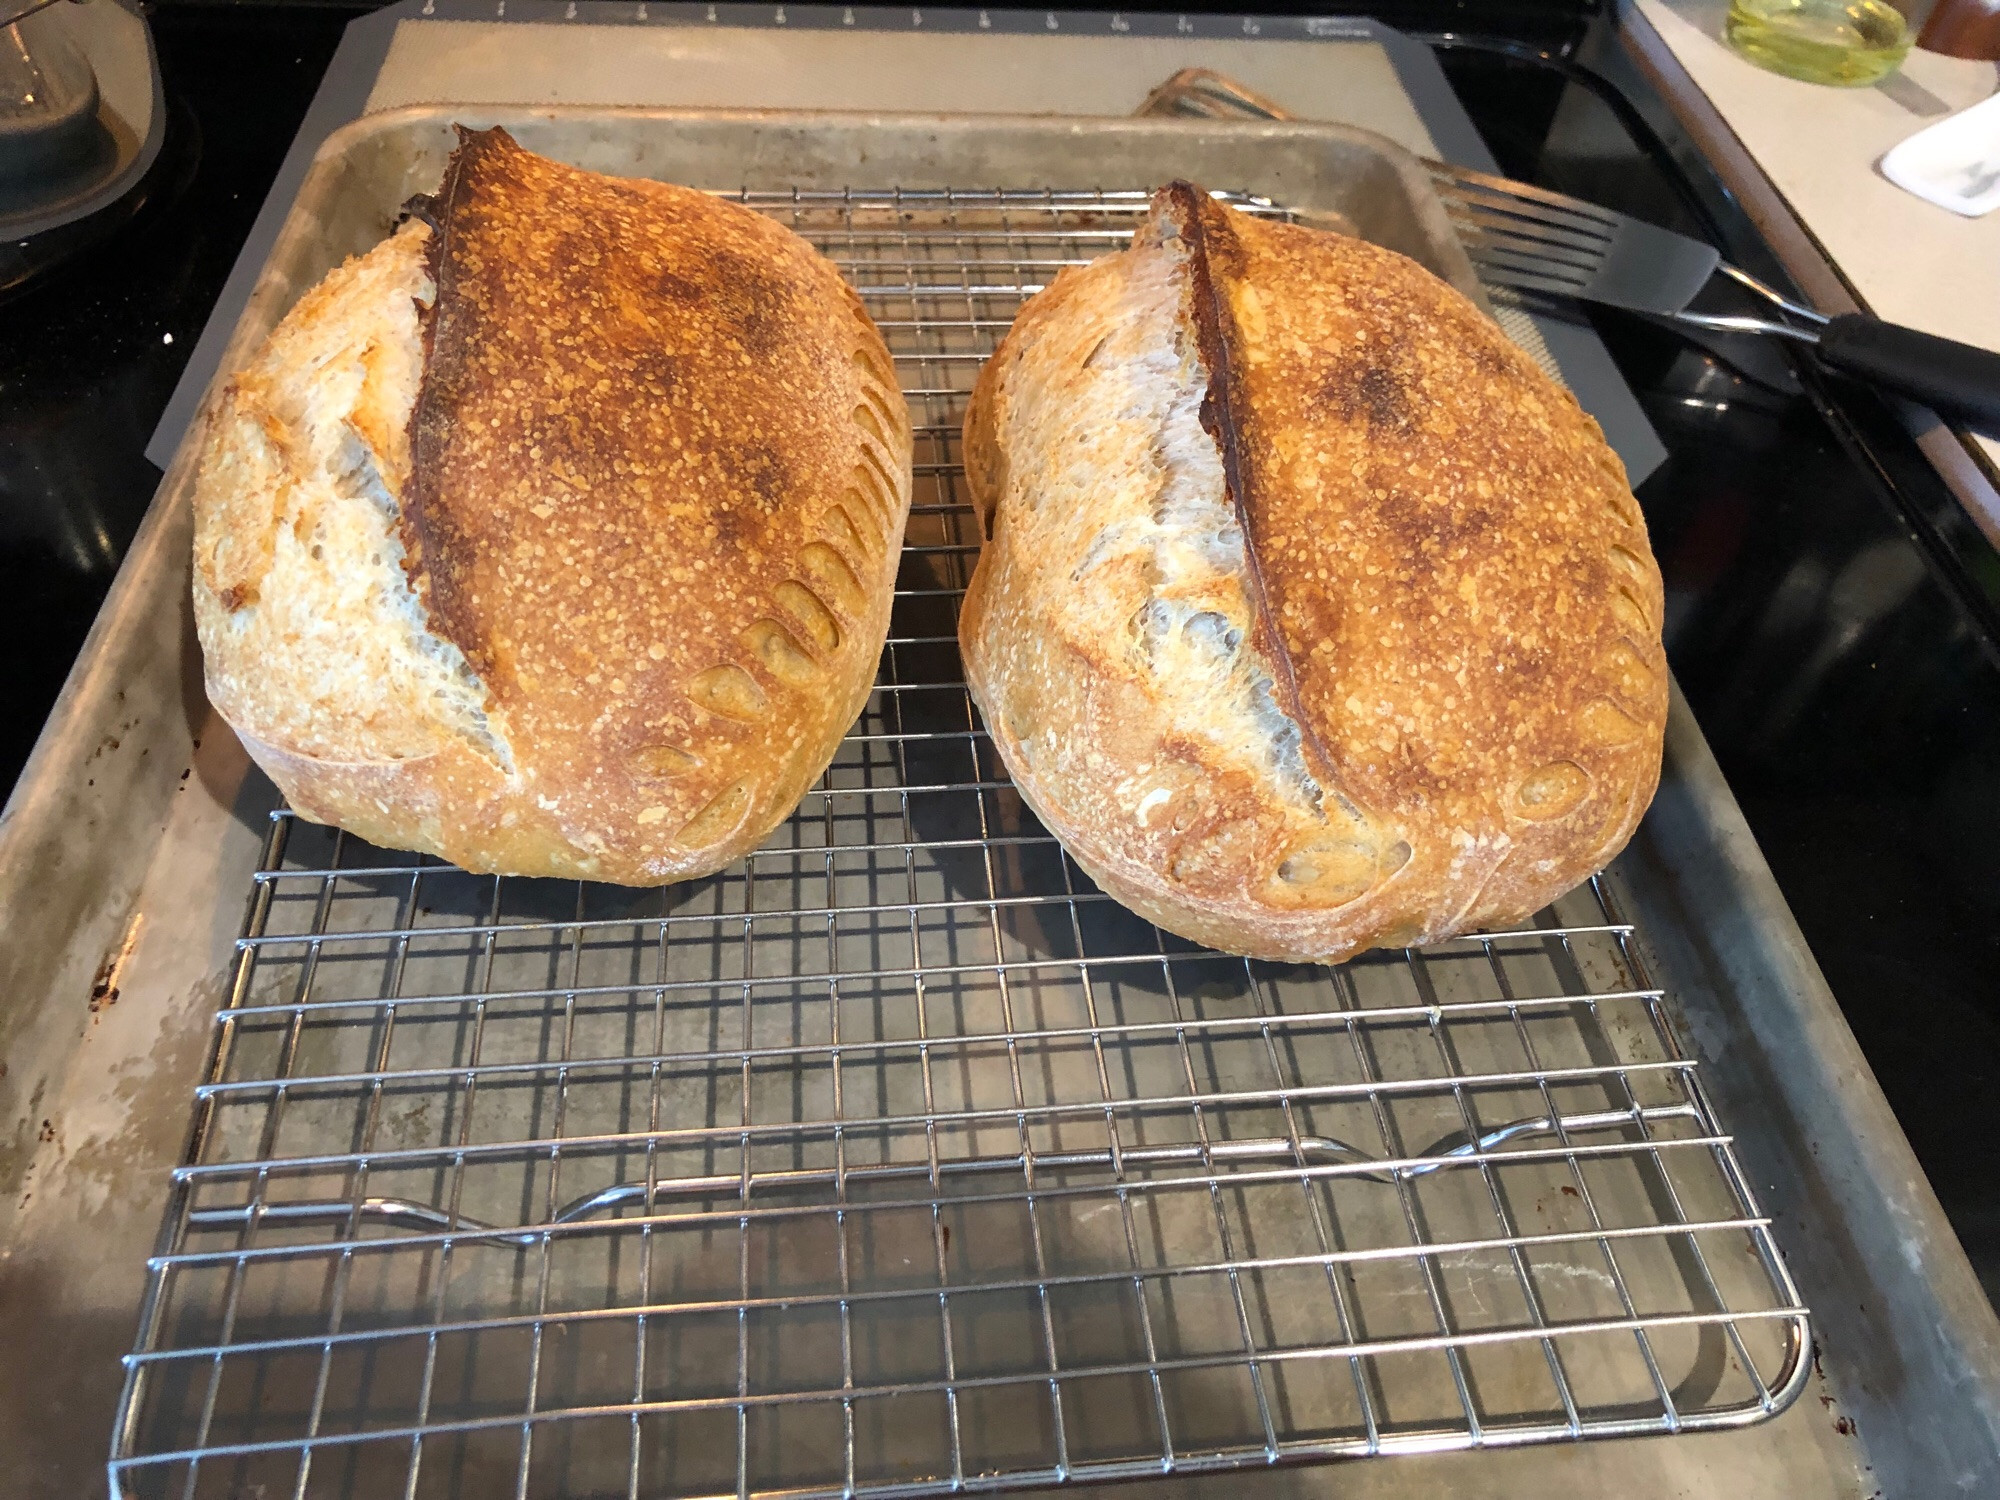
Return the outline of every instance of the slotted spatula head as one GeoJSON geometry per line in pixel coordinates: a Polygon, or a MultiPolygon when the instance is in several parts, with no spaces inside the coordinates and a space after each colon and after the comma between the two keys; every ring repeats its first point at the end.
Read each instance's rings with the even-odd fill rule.
{"type": "Polygon", "coordinates": [[[1596,206],[1520,183],[1452,166],[1433,164],[1431,172],[1472,259],[1486,281],[1528,291],[1589,300],[1669,316],[1684,310],[1721,262],[1718,251],[1705,243],[1596,206]]]}

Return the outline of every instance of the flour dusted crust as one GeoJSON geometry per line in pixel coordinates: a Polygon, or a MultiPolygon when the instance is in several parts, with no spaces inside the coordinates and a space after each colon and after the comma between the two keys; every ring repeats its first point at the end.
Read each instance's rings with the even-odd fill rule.
{"type": "Polygon", "coordinates": [[[195,603],[211,699],[299,811],[384,845],[433,852],[470,870],[657,884],[707,874],[757,846],[819,775],[867,697],[885,635],[910,491],[910,423],[881,337],[833,266],[769,218],[693,190],[584,172],[534,155],[495,130],[462,133],[442,186],[397,233],[311,290],[223,391],[208,418],[196,488],[195,603]]]}
{"type": "Polygon", "coordinates": [[[1278,959],[1334,961],[1371,946],[1412,944],[1520,920],[1611,860],[1632,832],[1656,788],[1667,701],[1660,578],[1622,468],[1591,419],[1463,297],[1407,259],[1363,241],[1241,214],[1180,182],[1162,190],[1133,249],[1066,272],[1026,306],[976,385],[964,432],[968,482],[988,532],[959,625],[968,678],[1001,754],[1030,805],[1104,890],[1163,927],[1222,950],[1278,959]]]}

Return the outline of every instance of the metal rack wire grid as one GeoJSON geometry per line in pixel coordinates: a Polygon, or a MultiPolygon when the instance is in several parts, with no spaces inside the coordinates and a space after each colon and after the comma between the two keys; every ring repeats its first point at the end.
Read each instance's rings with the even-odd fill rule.
{"type": "Polygon", "coordinates": [[[121,1496],[879,1495],[1013,1488],[1327,1458],[1715,1428],[1760,1420],[1795,1397],[1806,1375],[1807,1315],[1607,880],[1592,881],[1518,930],[1316,968],[1230,959],[1163,934],[1098,893],[1014,793],[962,682],[954,619],[979,539],[960,482],[959,426],[971,380],[1025,298],[1061,268],[1122,246],[1146,203],[1143,193],[744,193],[839,261],[894,350],[917,426],[916,498],[878,687],[823,779],[760,851],[714,878],[652,892],[467,874],[275,813],[128,1374],[110,1472],[121,1496]]]}

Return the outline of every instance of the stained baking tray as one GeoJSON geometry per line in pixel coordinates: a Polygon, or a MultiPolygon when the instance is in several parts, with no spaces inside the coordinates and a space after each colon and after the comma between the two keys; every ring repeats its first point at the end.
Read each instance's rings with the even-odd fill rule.
{"type": "MultiPolygon", "coordinates": [[[[878,686],[824,778],[762,850],[724,875],[657,893],[467,876],[275,815],[143,1322],[117,1443],[120,1486],[293,1485],[331,1467],[356,1492],[421,1491],[487,1468],[531,1493],[836,1494],[1007,1487],[1372,1453],[1731,1426],[1778,1411],[1805,1383],[1808,1325],[1761,1213],[1606,890],[1593,886],[1523,930],[1330,968],[1243,963],[1168,938],[1095,892],[1014,793],[967,694],[952,634],[978,538],[962,482],[958,434],[971,381],[1027,294],[1129,238],[1157,174],[1094,141],[1058,184],[1008,190],[1004,163],[877,150],[864,183],[836,142],[837,181],[803,153],[819,136],[784,143],[789,188],[735,194],[804,234],[840,265],[887,337],[914,414],[916,493],[878,686]]],[[[1289,172],[1186,153],[1178,164],[1263,214],[1310,206],[1471,286],[1414,163],[1385,141],[1330,131],[1289,172]]],[[[329,155],[273,265],[295,287],[379,236],[405,197],[436,180],[452,137],[438,114],[376,124],[329,155]]],[[[523,143],[596,166],[718,186],[766,167],[687,131],[673,141],[524,121],[523,143]]]]}
{"type": "MultiPolygon", "coordinates": [[[[916,502],[878,688],[819,787],[752,859],[709,880],[656,892],[473,876],[320,829],[289,814],[203,707],[185,636],[186,455],[169,476],[144,562],[164,645],[128,600],[97,669],[120,676],[124,735],[173,752],[176,730],[200,745],[123,933],[94,977],[99,1000],[143,993],[180,1044],[144,1074],[159,1116],[195,1104],[177,1167],[124,1176],[123,1235],[167,1212],[145,1274],[113,1435],[112,1486],[128,1494],[886,1494],[1031,1487],[1390,1454],[1418,1485],[1440,1451],[1743,1427],[1780,1416],[1812,1378],[1806,1309],[1657,962],[1687,942],[1686,913],[1624,872],[1651,844],[1519,929],[1322,969],[1231,960],[1162,935],[1097,893],[1014,795],[965,691],[952,638],[957,602],[978,543],[959,480],[957,430],[972,377],[1022,299],[1064,266],[1122,245],[1153,181],[1175,171],[1223,185],[1251,212],[1332,214],[1478,292],[1413,162],[1366,133],[1320,126],[418,110],[371,118],[334,138],[308,181],[224,367],[335,260],[371,244],[441,168],[453,121],[507,124],[528,146],[587,165],[724,189],[797,228],[843,265],[895,352],[916,423],[916,502]]],[[[1677,705],[1665,800],[1705,763],[1677,705]]],[[[127,833],[161,779],[120,757],[127,833]]],[[[1787,1418],[1758,1456],[1785,1464],[1816,1442],[1787,1418]]],[[[27,807],[86,776],[36,763],[27,807]]]]}

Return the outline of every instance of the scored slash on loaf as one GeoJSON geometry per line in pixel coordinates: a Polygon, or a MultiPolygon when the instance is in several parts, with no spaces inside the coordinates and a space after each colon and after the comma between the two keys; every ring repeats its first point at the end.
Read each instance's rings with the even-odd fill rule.
{"type": "Polygon", "coordinates": [[[1465,298],[1405,258],[1360,240],[1238,213],[1184,182],[1162,189],[1132,249],[1065,272],[1026,305],[977,382],[965,426],[966,475],[987,534],[959,624],[968,680],[1020,792],[1099,886],[1158,925],[1218,949],[1271,958],[1323,961],[1521,920],[1614,857],[1647,807],[1658,779],[1667,695],[1660,578],[1622,468],[1590,418],[1465,298]]]}
{"type": "Polygon", "coordinates": [[[223,391],[208,416],[196,486],[195,603],[211,700],[299,811],[384,845],[432,852],[470,870],[658,884],[713,872],[761,843],[823,771],[870,690],[885,635],[911,486],[911,426],[887,350],[855,294],[805,241],[761,214],[690,189],[587,172],[525,152],[503,131],[463,132],[440,187],[392,237],[310,290],[223,391]]]}

